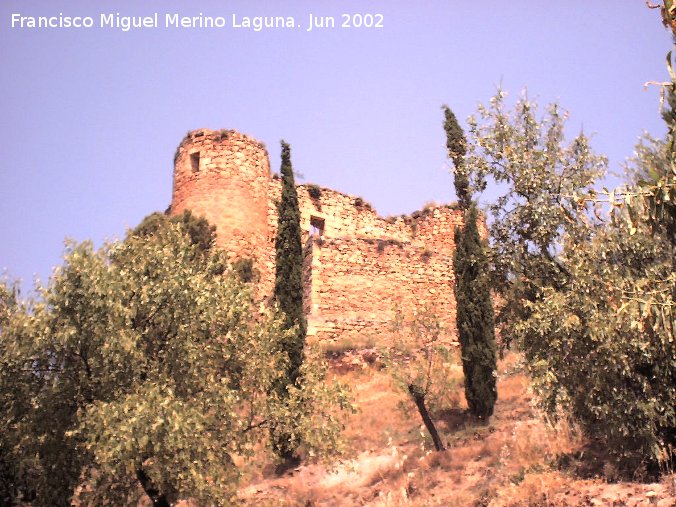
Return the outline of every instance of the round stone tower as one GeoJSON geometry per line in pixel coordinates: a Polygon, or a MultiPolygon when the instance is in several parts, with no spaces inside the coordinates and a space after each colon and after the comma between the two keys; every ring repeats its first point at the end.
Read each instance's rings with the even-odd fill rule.
{"type": "Polygon", "coordinates": [[[260,270],[265,262],[268,236],[268,192],[270,177],[270,168],[267,150],[263,144],[233,130],[214,131],[206,129],[200,129],[188,133],[177,149],[175,156],[171,215],[177,215],[188,209],[198,216],[202,216],[217,227],[217,245],[228,253],[230,260],[249,258],[254,260],[254,267],[260,270]]]}

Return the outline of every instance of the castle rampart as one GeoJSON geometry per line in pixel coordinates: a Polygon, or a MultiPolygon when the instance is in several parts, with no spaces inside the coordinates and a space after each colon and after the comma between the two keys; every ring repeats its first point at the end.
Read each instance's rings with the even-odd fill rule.
{"type": "MultiPolygon", "coordinates": [[[[377,340],[390,329],[396,307],[408,310],[429,304],[449,329],[455,329],[455,300],[453,290],[453,273],[454,231],[462,222],[462,214],[451,206],[432,206],[411,215],[386,219],[379,216],[369,203],[357,197],[314,185],[297,185],[305,252],[304,281],[309,334],[324,339],[350,338],[364,341],[377,340]]],[[[217,225],[218,245],[226,251],[231,259],[252,258],[261,275],[259,288],[263,296],[271,294],[274,283],[275,238],[277,225],[277,204],[282,190],[279,177],[271,177],[267,152],[261,143],[234,131],[212,131],[204,129],[188,133],[176,152],[171,213],[179,213],[188,208],[217,225]]]]}
{"type": "MultiPolygon", "coordinates": [[[[226,251],[231,259],[242,258],[253,258],[260,270],[264,270],[268,247],[268,183],[270,179],[270,170],[268,154],[263,144],[235,131],[227,130],[215,131],[200,129],[189,133],[181,142],[176,152],[174,164],[174,176],[171,212],[177,214],[188,208],[198,216],[203,216],[217,227],[217,244],[226,251]]],[[[269,273],[264,272],[264,278],[269,279],[269,273]]]]}

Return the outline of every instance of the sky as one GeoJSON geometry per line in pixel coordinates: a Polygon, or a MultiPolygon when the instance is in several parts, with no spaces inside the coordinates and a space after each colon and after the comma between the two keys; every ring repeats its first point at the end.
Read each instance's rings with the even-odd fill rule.
{"type": "Polygon", "coordinates": [[[2,0],[0,10],[0,270],[29,290],[37,276],[44,284],[55,266],[61,263],[65,238],[93,241],[97,246],[107,239],[120,238],[152,211],[163,211],[171,201],[173,153],[187,131],[199,128],[235,129],[266,143],[273,171],[279,171],[280,139],[291,143],[293,168],[309,182],[365,198],[383,216],[413,212],[431,201],[445,203],[455,199],[446,153],[441,104],[448,104],[466,127],[465,119],[502,87],[514,101],[524,90],[542,106],[557,100],[570,114],[567,132],[592,134],[592,148],[609,157],[611,170],[619,171],[643,130],[660,137],[666,131],[659,115],[659,90],[654,86],[643,89],[646,81],[666,81],[665,57],[671,42],[657,11],[648,9],[643,0],[496,1],[433,0],[407,1],[269,0],[2,0]],[[36,17],[91,18],[93,26],[86,28],[21,28],[20,18],[36,17]],[[101,15],[158,17],[158,26],[129,29],[100,26],[101,15]],[[223,18],[225,26],[218,28],[165,27],[166,16],[223,18]],[[293,18],[294,27],[254,30],[241,25],[254,16],[293,18]],[[320,19],[334,18],[336,27],[308,30],[310,16],[320,19]],[[375,21],[380,27],[342,27],[344,19],[375,21]]]}

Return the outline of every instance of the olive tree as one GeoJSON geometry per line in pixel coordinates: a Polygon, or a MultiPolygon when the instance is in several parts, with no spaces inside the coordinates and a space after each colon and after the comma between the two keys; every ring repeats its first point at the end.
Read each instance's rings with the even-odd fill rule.
{"type": "MultiPolygon", "coordinates": [[[[409,312],[397,308],[392,324],[395,340],[394,347],[383,351],[387,369],[397,389],[406,394],[407,398],[414,404],[430,436],[437,451],[443,451],[445,447],[430,412],[432,407],[438,407],[443,402],[446,393],[458,387],[451,382],[455,377],[450,341],[450,334],[429,305],[423,304],[409,312]]],[[[409,407],[405,407],[408,413],[409,407]]]]}
{"type": "Polygon", "coordinates": [[[584,197],[593,195],[594,185],[605,172],[607,163],[604,157],[594,154],[590,147],[588,138],[582,134],[567,143],[564,134],[566,113],[556,104],[551,105],[542,119],[538,118],[538,104],[522,95],[511,111],[506,107],[504,91],[498,91],[487,106],[480,104],[477,116],[469,117],[468,153],[466,162],[473,192],[483,192],[490,183],[497,197],[488,202],[493,284],[506,301],[498,316],[498,323],[502,325],[502,340],[507,343],[515,339],[528,343],[538,339],[529,337],[529,330],[521,327],[520,323],[528,318],[529,310],[524,302],[537,300],[543,287],[561,287],[569,273],[558,256],[565,238],[575,242],[586,241],[590,235],[585,213],[579,206],[585,204],[584,197]]]}
{"type": "MultiPolygon", "coordinates": [[[[564,113],[554,104],[542,119],[537,118],[537,105],[523,97],[510,113],[506,108],[502,91],[479,110],[479,119],[471,117],[468,156],[474,188],[484,189],[490,180],[498,183],[499,196],[491,203],[492,221],[490,228],[495,287],[499,288],[504,300],[498,319],[504,340],[518,343],[526,355],[542,405],[553,415],[563,406],[590,438],[605,443],[609,455],[618,457],[626,465],[652,464],[669,459],[675,442],[676,415],[673,407],[676,373],[673,304],[675,285],[672,242],[654,228],[655,218],[641,220],[636,206],[630,206],[627,191],[596,191],[606,160],[592,152],[587,138],[581,134],[568,143],[564,140],[564,113]]],[[[644,160],[660,159],[657,152],[644,160]]]]}
{"type": "Polygon", "coordinates": [[[308,454],[327,454],[338,446],[340,407],[348,407],[342,387],[326,383],[316,360],[303,363],[304,386],[291,386],[284,401],[272,389],[285,373],[288,360],[280,345],[289,337],[280,317],[254,303],[249,291],[231,271],[222,276],[223,256],[216,250],[197,255],[197,246],[178,224],[165,223],[148,235],[130,234],[125,241],[111,243],[96,251],[89,243],[68,245],[63,265],[57,269],[48,286],[38,289],[38,296],[15,307],[3,321],[0,336],[0,412],[3,446],[9,449],[25,484],[21,493],[36,505],[69,505],[74,495],[91,504],[131,504],[142,490],[156,505],[168,505],[187,497],[200,503],[230,504],[238,474],[236,464],[269,439],[270,429],[295,432],[303,441],[308,454]]]}

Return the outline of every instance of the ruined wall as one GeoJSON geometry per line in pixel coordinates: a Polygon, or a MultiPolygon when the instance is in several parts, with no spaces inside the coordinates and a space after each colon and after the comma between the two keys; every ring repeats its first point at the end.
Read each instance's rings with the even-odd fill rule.
{"type": "Polygon", "coordinates": [[[412,235],[405,242],[392,239],[348,238],[317,239],[311,242],[313,288],[311,296],[310,331],[323,339],[348,339],[358,342],[383,343],[383,337],[388,336],[396,308],[407,313],[427,306],[439,317],[450,335],[455,335],[455,307],[453,263],[454,244],[452,231],[461,223],[461,213],[446,207],[431,209],[412,222],[412,235]]]}
{"type": "MultiPolygon", "coordinates": [[[[451,206],[431,207],[407,217],[383,218],[367,203],[360,198],[325,188],[313,189],[314,185],[298,185],[298,192],[304,248],[305,303],[309,334],[322,339],[348,339],[356,341],[377,341],[390,330],[395,308],[410,311],[424,304],[430,304],[451,333],[455,333],[455,299],[453,291],[453,261],[455,227],[462,224],[462,214],[451,206]]],[[[269,230],[273,247],[277,220],[276,206],[281,190],[281,182],[273,178],[270,185],[269,230]]],[[[274,251],[268,263],[274,268],[274,251]]]]}
{"type": "Polygon", "coordinates": [[[397,308],[407,312],[427,305],[443,320],[449,329],[454,329],[455,307],[452,286],[453,282],[452,257],[426,253],[411,245],[386,242],[379,243],[361,239],[336,239],[327,241],[318,247],[320,260],[317,276],[321,281],[318,298],[314,304],[312,323],[318,336],[327,339],[348,339],[381,343],[383,337],[388,335],[397,308]]]}
{"type": "MultiPolygon", "coordinates": [[[[370,204],[358,197],[341,193],[330,189],[308,184],[297,185],[297,190],[301,215],[301,227],[305,233],[310,231],[311,218],[314,218],[324,222],[323,237],[329,238],[351,237],[393,239],[404,241],[410,240],[411,234],[411,227],[410,222],[401,217],[394,218],[390,220],[380,217],[370,204]],[[319,198],[310,197],[310,187],[315,187],[319,192],[319,198]]],[[[277,220],[277,212],[275,203],[279,201],[281,193],[281,181],[278,177],[270,180],[269,191],[270,198],[269,207],[269,225],[271,232],[276,228],[277,220]]]]}
{"type": "MultiPolygon", "coordinates": [[[[463,222],[461,213],[450,206],[429,207],[412,215],[385,219],[361,198],[313,185],[298,185],[298,192],[304,250],[305,305],[309,334],[321,339],[350,339],[363,342],[373,341],[381,343],[390,330],[396,307],[408,312],[428,303],[450,331],[455,331],[455,298],[453,292],[454,229],[463,222]]],[[[272,295],[275,267],[275,239],[278,215],[276,206],[281,194],[281,179],[270,176],[268,156],[263,144],[234,131],[197,130],[188,134],[176,152],[171,212],[177,214],[188,208],[217,225],[218,245],[229,253],[231,258],[253,258],[260,273],[259,296],[272,295]]]]}
{"type": "MultiPolygon", "coordinates": [[[[392,239],[400,241],[409,241],[412,233],[411,224],[400,217],[389,221],[378,216],[373,208],[359,197],[348,195],[326,188],[320,188],[313,185],[298,185],[297,189],[301,218],[302,240],[303,245],[307,244],[311,231],[325,239],[353,237],[375,239],[392,239]],[[310,187],[319,188],[319,197],[313,198],[310,193],[310,187]]],[[[281,179],[272,177],[269,182],[268,221],[268,243],[271,249],[264,261],[267,272],[274,276],[274,266],[275,258],[274,245],[278,218],[277,207],[281,194],[281,179]]]]}

